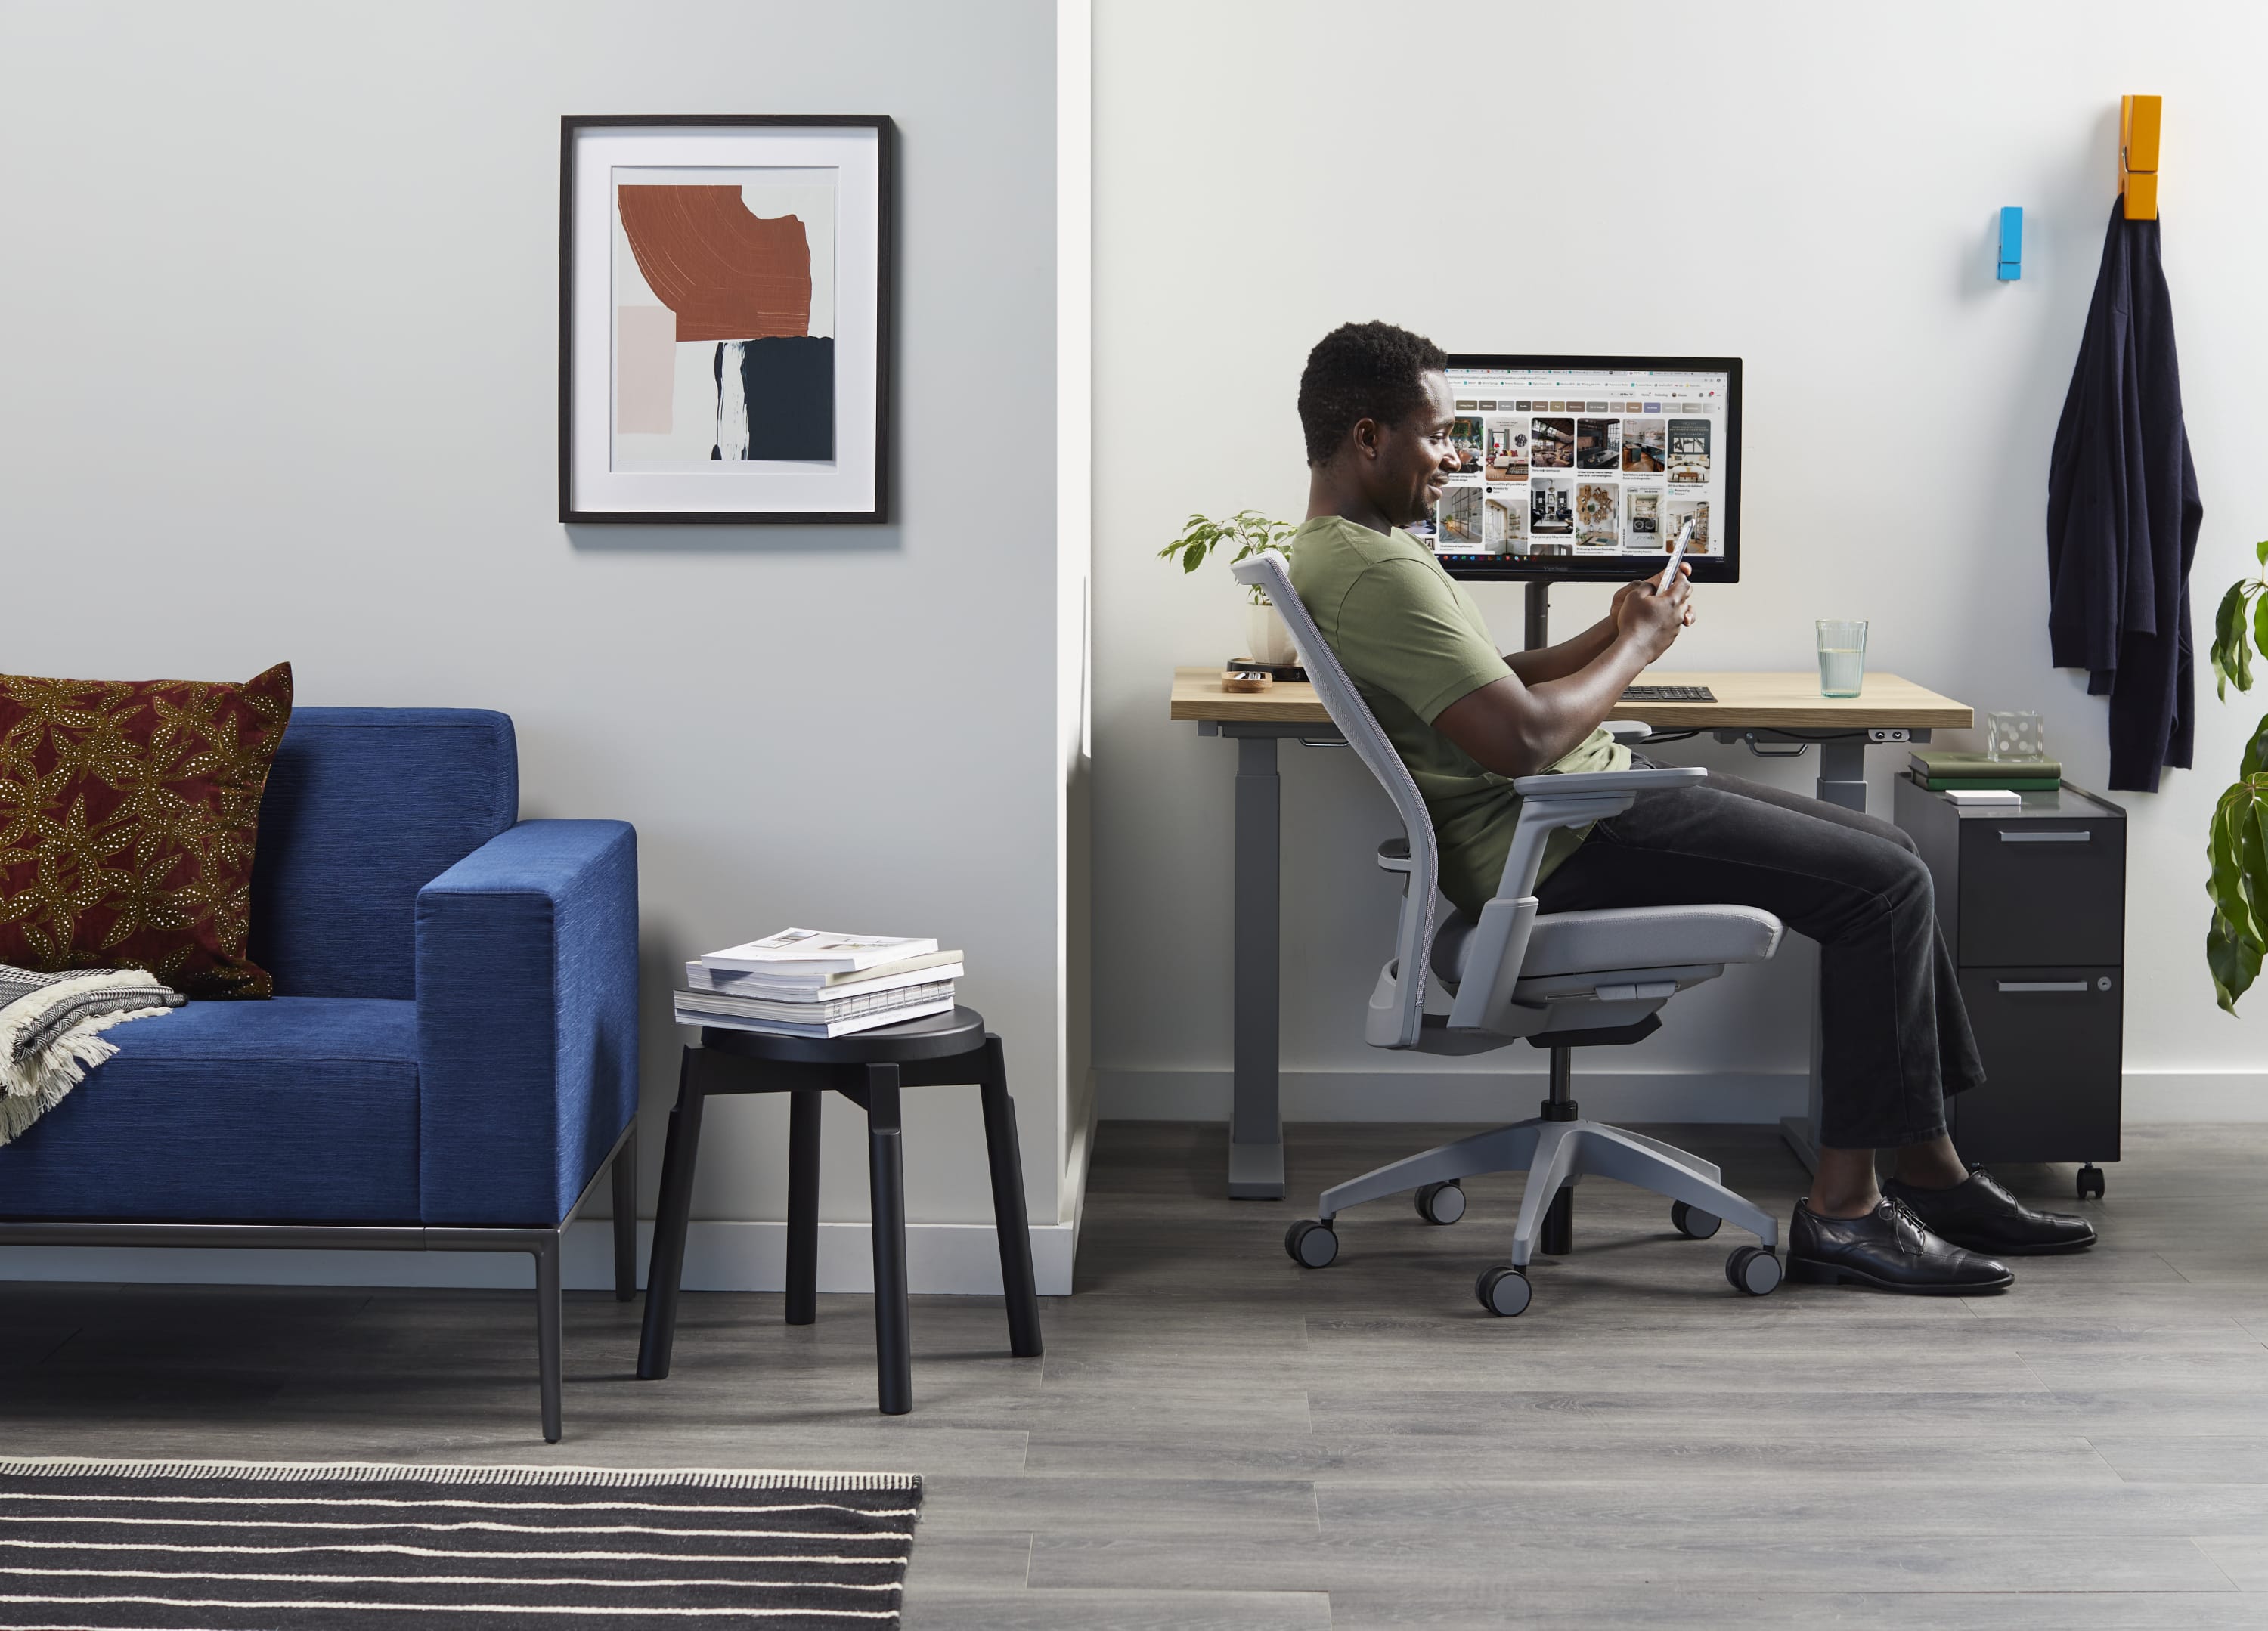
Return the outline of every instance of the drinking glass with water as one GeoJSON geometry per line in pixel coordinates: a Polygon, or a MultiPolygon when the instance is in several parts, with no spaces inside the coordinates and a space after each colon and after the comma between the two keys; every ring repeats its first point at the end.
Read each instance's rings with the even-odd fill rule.
{"type": "Polygon", "coordinates": [[[1865,620],[1820,620],[1815,623],[1822,694],[1828,698],[1856,697],[1861,693],[1868,624],[1865,620]]]}

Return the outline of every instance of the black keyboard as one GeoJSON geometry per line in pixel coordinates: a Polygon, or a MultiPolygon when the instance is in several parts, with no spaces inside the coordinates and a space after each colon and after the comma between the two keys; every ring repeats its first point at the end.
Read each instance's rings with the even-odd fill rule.
{"type": "Polygon", "coordinates": [[[1713,703],[1716,700],[1712,690],[1705,686],[1639,685],[1626,687],[1620,699],[1625,703],[1679,702],[1713,703]]]}

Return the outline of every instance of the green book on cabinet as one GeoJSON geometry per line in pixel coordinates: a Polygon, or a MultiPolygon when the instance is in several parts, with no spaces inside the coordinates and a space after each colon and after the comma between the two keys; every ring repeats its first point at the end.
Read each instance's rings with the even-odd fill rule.
{"type": "Polygon", "coordinates": [[[2051,787],[2058,783],[2063,770],[2059,760],[2045,758],[1995,760],[1978,752],[1940,750],[1913,750],[1909,763],[1924,779],[2001,785],[2011,777],[2043,781],[2051,787]]]}
{"type": "Polygon", "coordinates": [[[1919,780],[1926,790],[1935,791],[1959,790],[2001,790],[2022,792],[2057,790],[2061,783],[2055,778],[2000,776],[1976,778],[1962,777],[1958,778],[1919,776],[1919,780]]]}

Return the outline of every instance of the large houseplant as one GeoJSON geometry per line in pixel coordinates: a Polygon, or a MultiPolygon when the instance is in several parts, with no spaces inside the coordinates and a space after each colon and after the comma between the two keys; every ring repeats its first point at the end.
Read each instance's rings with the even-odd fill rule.
{"type": "MultiPolygon", "coordinates": [[[[1178,559],[1185,573],[1194,573],[1214,552],[1235,547],[1227,558],[1232,565],[1262,551],[1274,547],[1288,555],[1295,525],[1271,519],[1248,509],[1221,521],[1192,513],[1182,535],[1160,551],[1158,559],[1178,559]]],[[[1288,627],[1258,587],[1248,586],[1247,641],[1249,656],[1257,662],[1288,665],[1299,660],[1288,627]]]]}
{"type": "MultiPolygon", "coordinates": [[[[2235,782],[2221,794],[2210,826],[2208,893],[2214,908],[2205,946],[2219,1005],[2230,1013],[2257,976],[2268,944],[2268,716],[2263,717],[2246,743],[2235,782]]],[[[2211,654],[2218,694],[2224,701],[2230,683],[2242,693],[2252,688],[2255,647],[2268,656],[2268,540],[2255,546],[2262,573],[2231,585],[2217,609],[2211,654]]]]}

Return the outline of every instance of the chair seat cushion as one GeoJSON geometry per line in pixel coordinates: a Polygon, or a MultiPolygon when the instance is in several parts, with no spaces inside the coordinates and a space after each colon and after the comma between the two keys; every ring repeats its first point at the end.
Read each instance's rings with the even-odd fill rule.
{"type": "MultiPolygon", "coordinates": [[[[1523,978],[1764,960],[1775,951],[1783,928],[1777,917],[1756,908],[1729,904],[1609,909],[1544,915],[1536,917],[1521,972],[1523,978]]],[[[1431,960],[1435,974],[1451,988],[1462,983],[1477,923],[1460,912],[1447,919],[1434,938],[1431,960]]]]}
{"type": "Polygon", "coordinates": [[[196,1002],[164,1016],[130,1022],[107,1033],[120,1051],[11,1145],[0,1146],[0,1218],[183,1222],[416,1223],[419,1216],[419,1101],[415,1002],[402,1000],[279,997],[265,1002],[196,1002]]]}

